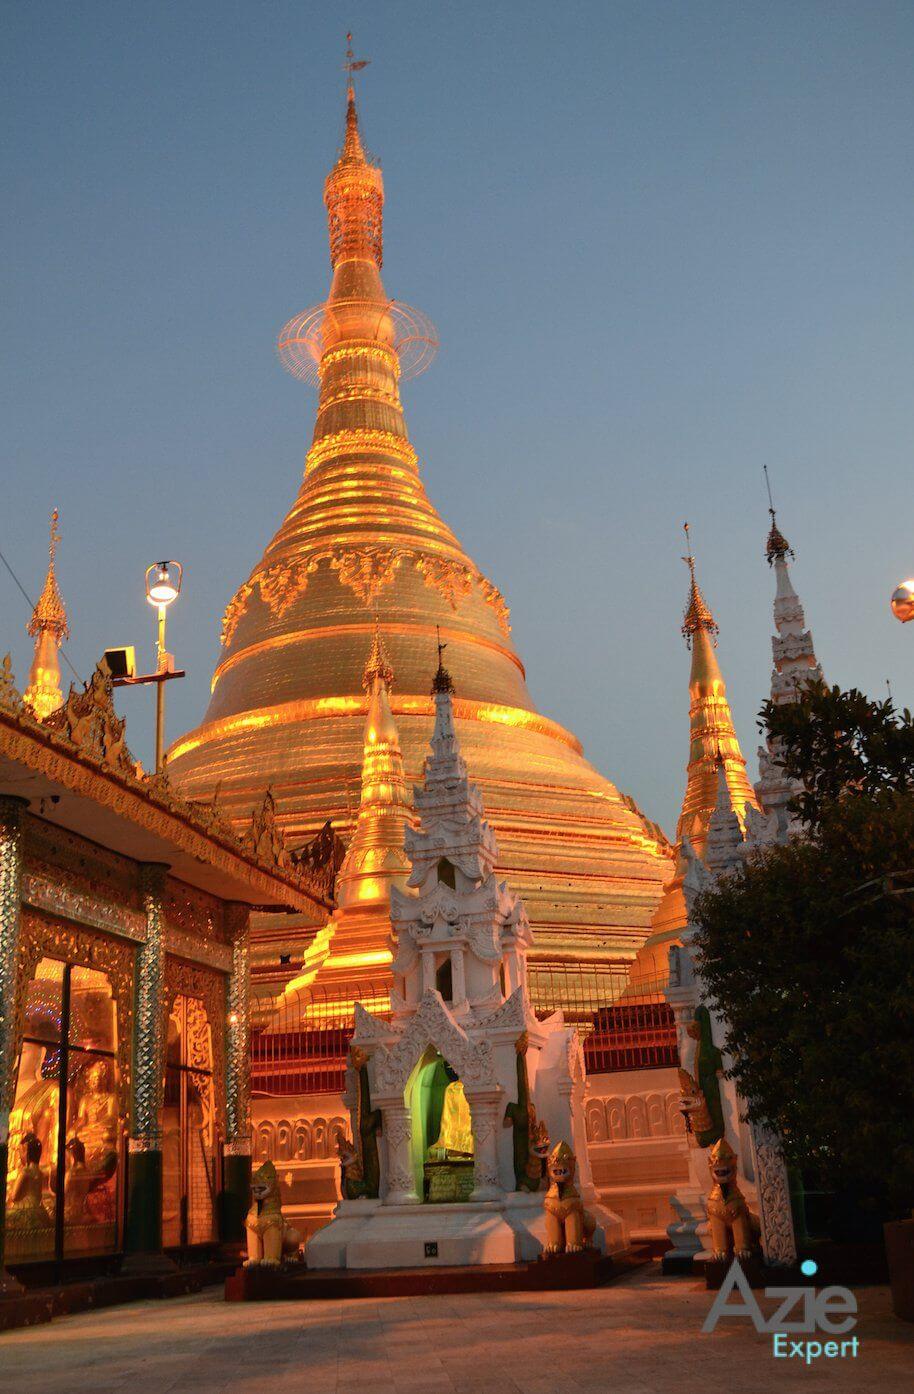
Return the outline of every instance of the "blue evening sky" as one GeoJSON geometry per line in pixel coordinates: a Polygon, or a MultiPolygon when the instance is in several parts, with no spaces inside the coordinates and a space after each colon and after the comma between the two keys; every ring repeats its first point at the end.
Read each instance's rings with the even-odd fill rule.
{"type": "MultiPolygon", "coordinates": [[[[720,655],[741,740],[755,778],[756,712],[769,684],[772,581],[762,553],[767,519],[761,464],[769,463],[781,526],[797,552],[794,574],[828,679],[914,703],[914,632],[890,618],[888,593],[914,566],[911,448],[914,425],[914,8],[903,0],[494,3],[310,3],[306,0],[94,0],[88,4],[6,1],[2,6],[2,496],[0,546],[33,594],[43,579],[48,509],[62,510],[60,577],[74,633],[66,652],[84,676],[105,646],[133,641],[150,664],[154,618],[141,597],[144,564],[166,554],[186,562],[186,591],[171,612],[169,644],[190,675],[169,689],[169,738],[203,717],[223,607],[259,556],[295,493],[316,399],[280,369],[272,344],[285,319],[327,293],[328,268],[321,186],[342,132],[344,29],[372,64],[360,82],[362,127],[386,174],[386,289],[425,310],[438,325],[443,347],[433,368],[403,393],[429,494],[479,565],[504,591],[538,706],[577,733],[594,762],[672,832],[685,780],[688,658],[678,630],[686,588],[681,521],[692,523],[701,584],[721,626],[720,655]]],[[[2,570],[0,653],[9,647],[23,684],[30,654],[25,603],[2,570]]],[[[153,708],[148,690],[123,697],[133,749],[150,760],[153,708]]]]}

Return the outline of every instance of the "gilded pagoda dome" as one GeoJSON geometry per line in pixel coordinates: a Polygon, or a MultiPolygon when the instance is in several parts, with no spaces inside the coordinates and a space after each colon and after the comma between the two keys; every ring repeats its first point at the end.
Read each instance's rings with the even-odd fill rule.
{"type": "MultiPolygon", "coordinates": [[[[524,666],[512,643],[508,607],[496,585],[473,562],[426,495],[401,408],[400,378],[425,366],[435,346],[434,331],[421,314],[388,297],[381,281],[383,184],[381,171],[364,153],[350,87],[343,150],[325,185],[333,279],[326,303],[291,320],[279,337],[279,356],[295,375],[320,384],[316,423],[299,494],[262,558],[228,604],[209,706],[202,724],[176,741],[167,758],[170,777],[189,797],[210,797],[218,787],[223,808],[240,822],[271,785],[288,846],[305,842],[330,818],[344,836],[353,825],[368,700],[360,679],[376,625],[398,678],[391,699],[408,780],[419,778],[433,720],[431,689],[438,630],[456,686],[455,710],[464,756],[497,831],[503,872],[526,902],[535,936],[534,961],[568,957],[602,960],[631,958],[643,939],[670,869],[669,849],[661,832],[585,760],[576,737],[537,711],[526,686],[524,666]]],[[[278,985],[302,960],[295,932],[277,928],[260,934],[253,967],[278,985]]]]}

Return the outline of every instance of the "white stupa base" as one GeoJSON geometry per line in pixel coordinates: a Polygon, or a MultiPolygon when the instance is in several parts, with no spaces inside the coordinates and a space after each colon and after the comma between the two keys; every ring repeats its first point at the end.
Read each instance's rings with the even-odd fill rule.
{"type": "MultiPolygon", "coordinates": [[[[498,1200],[443,1204],[412,1203],[407,1205],[383,1204],[379,1201],[341,1201],[330,1224],[316,1233],[306,1247],[307,1268],[315,1270],[407,1268],[509,1264],[537,1260],[547,1242],[542,1193],[513,1192],[502,1195],[498,1200]]],[[[625,1250],[627,1242],[623,1220],[599,1204],[586,1203],[599,1224],[592,1245],[608,1255],[625,1250]]]]}
{"type": "Polygon", "coordinates": [[[330,1224],[314,1236],[305,1250],[308,1269],[371,1269],[510,1264],[517,1260],[515,1233],[505,1219],[503,1202],[468,1202],[460,1204],[382,1204],[378,1202],[342,1202],[330,1224]],[[353,1204],[372,1209],[353,1213],[353,1204]]]}
{"type": "Polygon", "coordinates": [[[682,1187],[671,1199],[671,1204],[678,1218],[666,1228],[672,1246],[663,1256],[665,1262],[690,1259],[705,1259],[710,1256],[704,1246],[709,1230],[707,1217],[705,1192],[696,1187],[682,1187]]]}

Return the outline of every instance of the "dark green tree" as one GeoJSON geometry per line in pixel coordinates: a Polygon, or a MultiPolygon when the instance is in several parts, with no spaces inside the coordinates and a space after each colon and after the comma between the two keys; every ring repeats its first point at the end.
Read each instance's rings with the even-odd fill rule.
{"type": "Polygon", "coordinates": [[[844,693],[839,687],[818,683],[805,688],[800,701],[782,704],[765,702],[760,713],[760,728],[777,742],[777,756],[786,773],[803,786],[794,803],[795,810],[810,829],[816,825],[822,815],[839,797],[857,795],[870,798],[888,789],[914,791],[914,720],[907,708],[899,714],[890,698],[876,703],[854,688],[844,693]]]}
{"type": "Polygon", "coordinates": [[[703,976],[726,1018],[735,1079],[752,1118],[771,1120],[781,1133],[789,1161],[813,1170],[824,1185],[836,1190],[851,1186],[885,1188],[895,1212],[908,1212],[914,1204],[914,733],[909,712],[897,716],[889,703],[870,703],[857,692],[843,693],[820,686],[789,707],[766,709],[771,732],[780,738],[783,764],[804,785],[799,810],[807,826],[804,836],[766,851],[698,898],[695,908],[703,976]]]}

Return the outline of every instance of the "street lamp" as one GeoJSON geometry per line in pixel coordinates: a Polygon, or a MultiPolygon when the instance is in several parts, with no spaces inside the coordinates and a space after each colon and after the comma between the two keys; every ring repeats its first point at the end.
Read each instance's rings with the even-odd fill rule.
{"type": "Polygon", "coordinates": [[[167,653],[165,643],[167,607],[179,596],[184,570],[179,562],[170,560],[155,563],[147,568],[145,575],[146,596],[148,603],[157,609],[156,675],[159,679],[156,689],[156,723],[155,766],[157,774],[162,770],[164,757],[164,733],[165,683],[166,677],[175,675],[173,656],[167,653]]]}
{"type": "Polygon", "coordinates": [[[893,593],[890,601],[893,614],[902,624],[914,620],[914,577],[900,583],[893,593]]]}
{"type": "Polygon", "coordinates": [[[175,670],[173,656],[165,650],[166,609],[180,594],[183,571],[181,564],[172,560],[155,563],[146,569],[145,586],[147,602],[157,610],[156,668],[154,672],[141,675],[135,674],[134,647],[105,650],[105,657],[114,687],[128,687],[151,684],[156,684],[156,725],[155,768],[157,774],[163,770],[164,761],[164,682],[185,676],[185,670],[175,670]]]}

